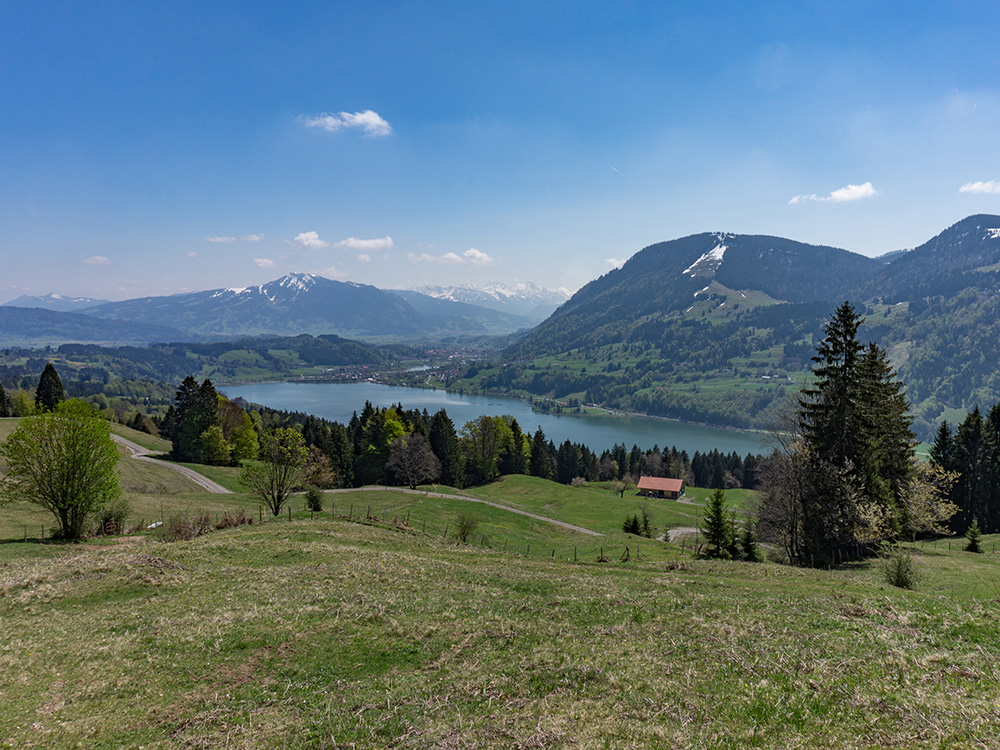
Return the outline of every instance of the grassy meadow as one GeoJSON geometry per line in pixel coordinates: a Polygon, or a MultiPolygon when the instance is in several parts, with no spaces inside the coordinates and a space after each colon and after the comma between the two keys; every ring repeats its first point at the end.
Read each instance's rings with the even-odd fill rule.
{"type": "MultiPolygon", "coordinates": [[[[687,548],[622,534],[620,521],[645,501],[658,529],[698,525],[704,495],[692,491],[693,504],[623,498],[599,486],[571,488],[522,476],[461,493],[594,530],[603,536],[586,535],[480,502],[387,490],[326,494],[323,513],[309,514],[295,497],[292,515],[176,542],[161,541],[156,531],[71,545],[22,541],[19,519],[33,510],[7,506],[0,516],[0,745],[23,748],[742,748],[995,747],[1000,745],[1000,558],[986,536],[983,556],[960,552],[958,540],[911,545],[922,578],[913,592],[883,584],[877,561],[834,571],[802,570],[783,566],[695,560],[687,548]],[[472,513],[479,524],[470,544],[456,544],[453,525],[461,512],[472,513]]],[[[125,459],[120,466],[137,515],[213,513],[242,509],[257,517],[258,504],[247,496],[203,494],[168,467],[125,459]]],[[[733,494],[734,507],[753,501],[733,494]]]]}

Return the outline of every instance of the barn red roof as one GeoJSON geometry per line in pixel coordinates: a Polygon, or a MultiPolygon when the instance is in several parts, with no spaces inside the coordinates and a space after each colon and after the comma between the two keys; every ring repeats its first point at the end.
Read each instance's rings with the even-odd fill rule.
{"type": "Polygon", "coordinates": [[[642,476],[639,481],[637,487],[640,490],[648,490],[679,493],[683,486],[683,480],[678,479],[651,477],[642,476]]]}

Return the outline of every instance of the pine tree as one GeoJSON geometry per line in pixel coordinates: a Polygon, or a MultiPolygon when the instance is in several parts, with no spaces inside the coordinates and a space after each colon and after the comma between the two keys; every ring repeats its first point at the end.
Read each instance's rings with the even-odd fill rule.
{"type": "Polygon", "coordinates": [[[458,434],[455,430],[455,425],[445,410],[441,409],[431,419],[430,427],[427,438],[435,455],[441,463],[441,471],[440,482],[451,487],[462,487],[465,483],[465,467],[462,460],[462,452],[458,442],[458,434]]]}
{"type": "Polygon", "coordinates": [[[64,389],[60,378],[52,363],[47,363],[40,377],[35,393],[35,406],[39,411],[48,412],[54,410],[57,405],[65,400],[64,389]]]}
{"type": "Polygon", "coordinates": [[[984,426],[981,413],[977,405],[960,424],[955,435],[955,465],[960,475],[952,490],[952,499],[960,511],[952,518],[952,529],[958,533],[964,533],[969,527],[973,520],[984,517],[984,505],[983,498],[986,485],[986,473],[984,426]]]}
{"type": "Polygon", "coordinates": [[[721,489],[715,489],[709,499],[704,520],[704,534],[708,549],[702,554],[710,558],[730,558],[733,544],[733,525],[731,519],[726,511],[725,500],[725,492],[721,489]]]}
{"type": "Polygon", "coordinates": [[[12,416],[12,403],[10,398],[0,383],[0,418],[12,416]]]}
{"type": "Polygon", "coordinates": [[[829,562],[842,545],[892,539],[900,532],[905,516],[904,497],[912,470],[914,437],[910,428],[911,420],[903,387],[888,362],[886,353],[874,343],[863,348],[856,337],[863,320],[847,301],[837,309],[824,329],[826,335],[817,348],[814,386],[804,389],[799,404],[799,423],[813,480],[801,499],[802,548],[797,552],[801,562],[829,562]]]}

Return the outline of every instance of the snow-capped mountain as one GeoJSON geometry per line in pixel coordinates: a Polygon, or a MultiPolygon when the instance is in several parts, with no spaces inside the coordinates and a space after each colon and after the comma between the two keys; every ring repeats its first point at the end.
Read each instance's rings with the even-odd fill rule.
{"type": "Polygon", "coordinates": [[[526,319],[494,310],[427,298],[416,300],[369,285],[336,281],[309,273],[292,273],[265,284],[158,297],[149,297],[103,304],[85,311],[98,318],[152,322],[206,337],[271,334],[277,335],[331,333],[354,338],[404,338],[468,334],[506,334],[526,327],[526,319]]]}
{"type": "Polygon", "coordinates": [[[61,312],[75,312],[104,303],[106,300],[83,297],[71,297],[53,293],[49,294],[36,296],[24,295],[2,304],[4,306],[46,309],[61,312]]]}
{"type": "Polygon", "coordinates": [[[520,282],[513,284],[490,283],[478,286],[424,286],[412,290],[434,298],[476,305],[500,311],[528,317],[537,321],[543,320],[571,296],[570,290],[562,287],[542,287],[531,282],[520,282]]]}

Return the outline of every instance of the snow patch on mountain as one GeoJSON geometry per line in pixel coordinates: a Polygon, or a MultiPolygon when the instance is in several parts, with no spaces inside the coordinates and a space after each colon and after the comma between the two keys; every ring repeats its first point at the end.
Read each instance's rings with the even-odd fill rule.
{"type": "Polygon", "coordinates": [[[727,247],[719,238],[721,242],[700,257],[686,269],[682,273],[693,278],[696,276],[712,276],[722,263],[727,247]]]}
{"type": "Polygon", "coordinates": [[[1000,228],[987,228],[987,235],[989,239],[1000,239],[1000,228]]]}

